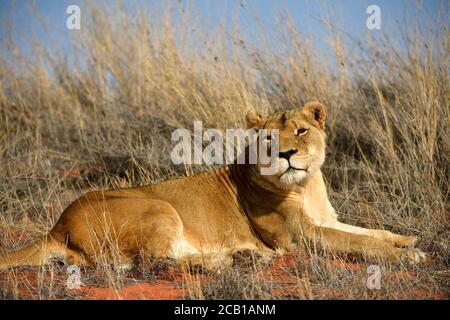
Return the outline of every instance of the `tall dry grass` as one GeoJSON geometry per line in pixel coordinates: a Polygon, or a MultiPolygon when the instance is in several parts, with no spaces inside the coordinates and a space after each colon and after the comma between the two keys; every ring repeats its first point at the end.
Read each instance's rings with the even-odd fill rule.
{"type": "MultiPolygon", "coordinates": [[[[235,23],[232,30],[219,26],[205,30],[194,9],[190,11],[175,5],[156,12],[143,10],[135,16],[123,11],[89,4],[89,12],[84,12],[81,32],[72,32],[71,50],[75,61],[70,64],[58,48],[48,48],[36,41],[31,55],[22,53],[11,36],[8,40],[10,58],[0,57],[0,238],[3,252],[45,234],[55,222],[66,205],[88,189],[114,188],[151,183],[208,169],[204,167],[181,167],[170,164],[170,133],[175,128],[192,128],[193,119],[202,120],[204,127],[227,128],[244,126],[244,114],[251,109],[263,112],[295,108],[310,100],[319,100],[328,107],[328,151],[324,171],[332,203],[344,221],[365,227],[386,229],[399,233],[420,236],[418,246],[432,257],[432,263],[421,267],[416,283],[448,292],[450,259],[449,204],[450,151],[449,106],[449,62],[450,34],[445,19],[428,26],[408,25],[402,31],[404,42],[400,44],[383,36],[368,36],[364,47],[347,39],[331,21],[327,21],[334,55],[331,60],[322,46],[315,45],[314,39],[298,30],[289,15],[282,15],[275,34],[261,27],[258,45],[235,23]]],[[[232,272],[219,275],[216,283],[229,285],[207,285],[199,296],[208,298],[239,297],[268,297],[262,281],[238,276],[232,272]]],[[[367,293],[352,293],[348,290],[366,274],[343,276],[313,260],[308,268],[308,287],[325,285],[348,291],[348,297],[367,297],[367,293]]],[[[112,287],[120,286],[122,276],[105,262],[99,269],[112,287]]],[[[20,280],[10,272],[3,297],[18,297],[12,293],[20,280]]],[[[51,298],[56,295],[48,282],[40,281],[38,298],[51,298]]],[[[395,292],[407,290],[395,286],[386,288],[384,297],[395,298],[395,292]]]]}

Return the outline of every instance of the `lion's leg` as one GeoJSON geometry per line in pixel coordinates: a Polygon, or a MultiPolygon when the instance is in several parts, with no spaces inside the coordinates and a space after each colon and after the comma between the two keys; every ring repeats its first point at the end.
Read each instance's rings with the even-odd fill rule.
{"type": "Polygon", "coordinates": [[[199,266],[209,271],[217,272],[224,268],[232,266],[233,260],[231,252],[217,252],[215,253],[204,253],[192,254],[184,256],[179,260],[182,266],[190,270],[194,269],[199,266]]]}
{"type": "Polygon", "coordinates": [[[343,254],[352,253],[360,253],[369,258],[378,257],[393,261],[399,260],[405,258],[413,262],[420,262],[424,260],[425,256],[419,249],[409,249],[397,248],[384,241],[369,235],[354,233],[329,227],[308,225],[303,227],[303,235],[308,239],[314,242],[314,244],[318,245],[322,248],[329,251],[343,254]]]}
{"type": "Polygon", "coordinates": [[[344,231],[356,234],[371,236],[379,240],[386,241],[394,246],[401,247],[413,247],[417,241],[417,237],[405,236],[399,235],[385,230],[373,229],[368,229],[346,224],[339,222],[337,222],[332,225],[333,228],[344,231]]]}
{"type": "Polygon", "coordinates": [[[87,266],[92,266],[93,262],[81,252],[75,249],[72,249],[66,248],[67,253],[66,260],[65,262],[70,265],[87,266]]]}
{"type": "Polygon", "coordinates": [[[140,250],[144,255],[151,256],[156,258],[169,257],[177,259],[183,259],[189,256],[194,257],[196,261],[201,261],[198,256],[200,252],[189,240],[186,236],[184,231],[184,227],[181,219],[175,208],[167,202],[158,200],[154,200],[147,211],[142,216],[142,220],[140,226],[140,231],[142,234],[140,241],[140,250]]]}
{"type": "Polygon", "coordinates": [[[50,236],[51,237],[46,237],[40,240],[35,243],[11,253],[0,259],[0,270],[4,270],[15,267],[24,266],[38,266],[49,263],[51,261],[60,261],[66,264],[87,265],[90,263],[79,251],[68,248],[65,244],[50,236]]]}

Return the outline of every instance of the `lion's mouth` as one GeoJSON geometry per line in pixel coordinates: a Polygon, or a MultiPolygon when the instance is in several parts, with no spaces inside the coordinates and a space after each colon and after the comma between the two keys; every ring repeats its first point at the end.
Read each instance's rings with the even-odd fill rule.
{"type": "Polygon", "coordinates": [[[286,170],[280,177],[287,173],[294,171],[302,171],[307,172],[307,169],[303,169],[294,167],[293,166],[289,166],[286,170]]]}

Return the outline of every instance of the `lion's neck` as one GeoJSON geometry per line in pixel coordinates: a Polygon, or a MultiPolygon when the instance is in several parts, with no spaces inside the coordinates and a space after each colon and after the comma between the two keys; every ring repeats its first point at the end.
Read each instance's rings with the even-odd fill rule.
{"type": "Polygon", "coordinates": [[[291,245],[300,243],[301,226],[305,223],[321,224],[335,218],[334,210],[328,200],[324,181],[321,172],[318,171],[304,183],[290,190],[278,189],[257,176],[257,168],[250,165],[232,165],[217,170],[212,173],[224,192],[231,196],[229,207],[240,211],[247,219],[256,237],[269,247],[278,247],[291,250],[291,245]],[[278,239],[278,235],[283,235],[282,239],[278,239]]]}
{"type": "Polygon", "coordinates": [[[213,173],[218,177],[220,182],[226,191],[234,195],[238,205],[245,210],[247,214],[251,214],[255,209],[263,204],[266,208],[269,204],[275,209],[280,202],[296,199],[297,202],[307,189],[307,185],[298,186],[292,190],[278,188],[270,183],[262,179],[258,179],[258,167],[250,165],[242,165],[234,164],[217,170],[213,173]]]}
{"type": "Polygon", "coordinates": [[[240,165],[235,164],[216,170],[215,173],[218,177],[225,190],[233,195],[236,200],[236,205],[243,209],[247,215],[252,215],[262,207],[266,211],[274,210],[273,211],[283,215],[287,215],[296,212],[312,201],[328,202],[327,194],[325,184],[320,170],[302,184],[298,185],[291,189],[285,189],[277,187],[263,179],[258,179],[258,167],[250,165],[240,165]]]}

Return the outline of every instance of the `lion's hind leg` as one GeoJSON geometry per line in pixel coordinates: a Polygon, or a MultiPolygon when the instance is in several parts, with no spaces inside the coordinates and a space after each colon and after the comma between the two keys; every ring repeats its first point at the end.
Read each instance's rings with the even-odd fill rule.
{"type": "Polygon", "coordinates": [[[214,272],[216,273],[221,271],[233,265],[233,258],[230,252],[217,252],[215,253],[201,253],[186,255],[179,259],[182,268],[191,272],[206,271],[214,272]]]}
{"type": "Polygon", "coordinates": [[[184,227],[181,219],[173,206],[167,202],[159,200],[151,200],[151,205],[149,205],[149,209],[143,213],[139,228],[140,237],[139,242],[139,250],[143,255],[158,258],[164,258],[166,257],[178,259],[190,255],[200,253],[191,243],[187,241],[184,235],[184,227]]]}
{"type": "Polygon", "coordinates": [[[4,257],[0,258],[0,270],[22,266],[39,266],[47,264],[53,261],[60,261],[66,264],[89,265],[90,261],[84,257],[81,253],[68,247],[63,243],[56,240],[51,237],[45,237],[37,242],[9,254],[4,257]]]}

